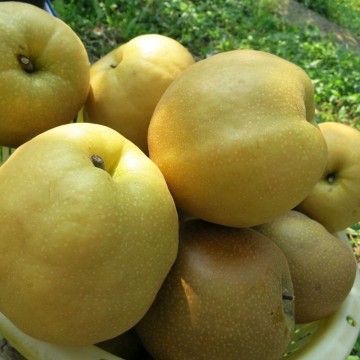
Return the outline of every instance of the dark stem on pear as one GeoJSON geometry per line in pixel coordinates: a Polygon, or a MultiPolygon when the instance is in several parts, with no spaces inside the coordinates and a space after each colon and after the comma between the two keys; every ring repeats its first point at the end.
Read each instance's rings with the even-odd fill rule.
{"type": "Polygon", "coordinates": [[[36,70],[35,69],[33,62],[26,56],[21,54],[17,56],[17,58],[20,64],[24,70],[24,71],[28,73],[32,73],[36,70]]]}
{"type": "Polygon", "coordinates": [[[334,173],[331,173],[327,175],[326,178],[326,179],[329,184],[333,184],[334,183],[336,178],[334,173]]]}
{"type": "Polygon", "coordinates": [[[284,300],[288,300],[293,301],[295,298],[296,297],[288,293],[284,292],[282,295],[282,299],[284,300]]]}
{"type": "Polygon", "coordinates": [[[95,155],[95,154],[91,156],[91,160],[94,166],[101,169],[105,170],[105,163],[103,159],[98,155],[95,155]]]}

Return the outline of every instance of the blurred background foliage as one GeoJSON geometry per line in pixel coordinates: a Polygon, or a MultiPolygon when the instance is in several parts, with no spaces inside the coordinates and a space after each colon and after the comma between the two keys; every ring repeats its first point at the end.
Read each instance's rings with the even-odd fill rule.
{"type": "Polygon", "coordinates": [[[334,0],[297,0],[302,4],[311,9],[331,20],[346,28],[352,32],[356,36],[360,37],[360,0],[348,0],[344,1],[334,0]]]}
{"type": "MultiPolygon", "coordinates": [[[[287,0],[214,0],[190,1],[174,0],[170,1],[150,0],[53,0],[52,4],[58,16],[73,28],[82,40],[88,51],[92,63],[111,50],[138,35],[149,33],[157,33],[174,38],[187,47],[198,60],[222,51],[249,48],[271,52],[297,64],[303,68],[313,80],[317,107],[317,122],[338,121],[347,123],[360,129],[360,50],[335,42],[333,33],[324,34],[315,25],[304,22],[301,27],[290,24],[278,10],[280,4],[287,0]]],[[[305,5],[315,10],[322,15],[358,34],[360,26],[360,0],[335,1],[331,0],[301,0],[305,5]]]]}

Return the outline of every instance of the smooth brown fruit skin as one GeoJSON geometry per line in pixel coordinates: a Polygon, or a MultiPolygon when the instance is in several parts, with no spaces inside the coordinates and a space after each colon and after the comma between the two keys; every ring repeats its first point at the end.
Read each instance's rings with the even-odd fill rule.
{"type": "Polygon", "coordinates": [[[239,229],[221,226],[197,220],[185,221],[181,231],[180,248],[176,262],[165,281],[152,306],[143,319],[136,325],[136,329],[145,347],[156,360],[210,360],[214,359],[239,360],[278,359],[285,350],[291,338],[294,324],[293,312],[294,306],[293,301],[283,300],[281,295],[285,292],[291,294],[293,290],[287,261],[282,253],[274,243],[262,235],[250,229],[239,229]]]}
{"type": "Polygon", "coordinates": [[[157,105],[150,123],[148,135],[149,155],[162,171],[178,207],[197,218],[227,226],[247,227],[264,223],[293,208],[306,197],[321,176],[327,160],[326,142],[314,120],[314,98],[312,82],[306,73],[296,65],[269,53],[251,50],[235,50],[218,54],[197,62],[186,69],[167,89],[157,105]]]}
{"type": "Polygon", "coordinates": [[[260,232],[275,242],[281,249],[287,258],[294,287],[295,301],[295,322],[299,324],[306,323],[322,319],[334,313],[345,299],[353,286],[357,269],[355,258],[351,249],[342,240],[328,232],[321,224],[296,211],[289,211],[269,223],[254,227],[255,230],[260,232]]]}
{"type": "Polygon", "coordinates": [[[321,178],[315,185],[310,193],[295,209],[322,223],[330,232],[338,232],[360,221],[360,131],[346,124],[333,122],[328,122],[319,124],[320,129],[324,136],[327,143],[328,151],[328,158],[325,170],[321,178]]]}

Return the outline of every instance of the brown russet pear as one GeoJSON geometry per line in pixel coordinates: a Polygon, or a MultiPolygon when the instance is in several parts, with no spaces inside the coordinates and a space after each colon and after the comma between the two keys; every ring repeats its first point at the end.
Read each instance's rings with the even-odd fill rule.
{"type": "Polygon", "coordinates": [[[146,349],[156,360],[210,360],[214,359],[239,360],[277,360],[286,349],[291,339],[294,326],[294,312],[293,289],[287,260],[279,248],[269,239],[254,230],[227,227],[198,220],[187,220],[181,226],[180,246],[177,259],[150,309],[135,327],[146,349]]]}
{"type": "Polygon", "coordinates": [[[350,246],[338,237],[330,233],[323,225],[303,214],[294,210],[288,212],[265,224],[253,228],[260,232],[275,242],[281,249],[287,258],[291,273],[294,288],[295,302],[295,322],[300,324],[319,320],[328,316],[335,312],[346,298],[351,289],[355,279],[357,268],[355,258],[350,246]]]}

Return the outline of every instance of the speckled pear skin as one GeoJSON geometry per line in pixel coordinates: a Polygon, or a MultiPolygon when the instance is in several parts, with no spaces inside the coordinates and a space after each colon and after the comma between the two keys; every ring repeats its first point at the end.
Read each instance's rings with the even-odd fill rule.
{"type": "Polygon", "coordinates": [[[251,50],[235,50],[217,54],[196,63],[185,70],[168,88],[158,103],[149,126],[148,141],[150,158],[157,164],[164,175],[178,207],[197,218],[227,226],[248,227],[263,223],[286,211],[290,210],[306,197],[322,174],[325,167],[327,156],[326,142],[314,119],[314,92],[311,80],[304,70],[296,65],[269,53],[251,50]]]}
{"type": "Polygon", "coordinates": [[[338,309],[349,293],[354,283],[357,269],[355,257],[351,247],[339,238],[332,234],[320,223],[297,211],[290,211],[267,223],[254,228],[269,238],[281,248],[288,261],[294,288],[295,302],[295,322],[300,324],[313,322],[324,318],[332,314],[338,309]]]}
{"type": "Polygon", "coordinates": [[[218,359],[237,360],[241,359],[252,360],[277,360],[285,350],[292,336],[294,324],[294,301],[282,299],[294,293],[288,265],[285,257],[277,246],[270,240],[254,230],[230,228],[197,220],[189,220],[181,226],[179,251],[177,259],[151,307],[145,316],[135,327],[145,347],[156,360],[213,360],[218,359]]]}

